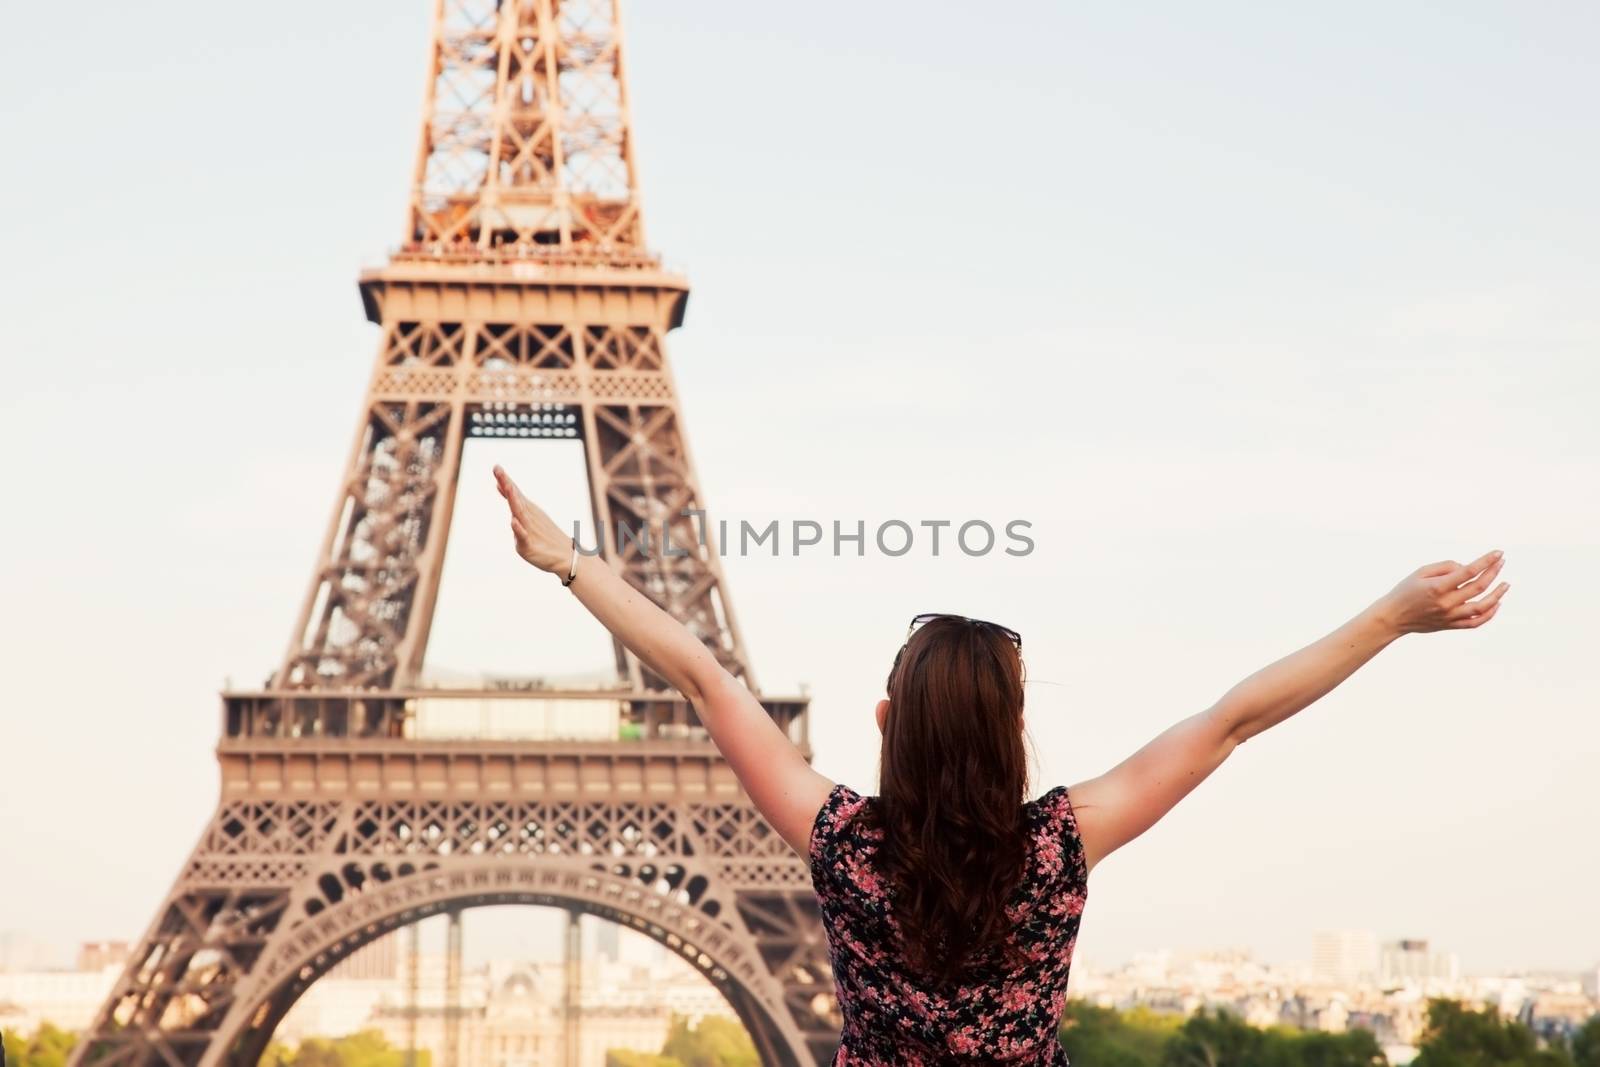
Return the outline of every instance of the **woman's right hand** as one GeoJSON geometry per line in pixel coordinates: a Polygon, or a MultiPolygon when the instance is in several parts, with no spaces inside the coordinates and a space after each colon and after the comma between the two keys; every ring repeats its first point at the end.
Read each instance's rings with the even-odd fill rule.
{"type": "Polygon", "coordinates": [[[565,573],[572,561],[573,539],[563,532],[544,511],[525,497],[502,467],[495,465],[494,474],[499,492],[508,502],[512,530],[515,536],[517,552],[523,559],[544,571],[565,573]]]}
{"type": "Polygon", "coordinates": [[[1421,567],[1399,583],[1374,606],[1379,615],[1397,634],[1434,632],[1442,630],[1475,628],[1492,619],[1509,584],[1502,582],[1484,596],[1504,565],[1504,555],[1496,549],[1466,565],[1446,560],[1421,567]]]}

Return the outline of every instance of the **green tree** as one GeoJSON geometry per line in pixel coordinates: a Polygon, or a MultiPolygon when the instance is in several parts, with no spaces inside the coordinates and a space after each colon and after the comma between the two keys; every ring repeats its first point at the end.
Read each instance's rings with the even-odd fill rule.
{"type": "Polygon", "coordinates": [[[341,1067],[332,1039],[317,1037],[308,1037],[301,1041],[294,1053],[289,1067],[341,1067]]]}
{"type": "Polygon", "coordinates": [[[657,1054],[626,1050],[607,1050],[606,1067],[683,1067],[682,1062],[676,1058],[657,1054]]]}
{"type": "Polygon", "coordinates": [[[7,1067],[63,1067],[76,1042],[76,1035],[44,1021],[31,1036],[25,1039],[19,1035],[9,1032],[4,1035],[4,1050],[7,1067]]]}
{"type": "MultiPolygon", "coordinates": [[[[335,1039],[321,1038],[307,1038],[292,1050],[277,1042],[270,1043],[259,1063],[259,1067],[407,1067],[405,1050],[390,1045],[380,1030],[367,1030],[335,1039]]],[[[418,1050],[418,1067],[428,1067],[430,1056],[427,1050],[418,1050]]]]}
{"type": "Polygon", "coordinates": [[[1250,1026],[1231,1012],[1202,1010],[1184,1022],[1165,1049],[1161,1067],[1383,1067],[1387,1062],[1372,1033],[1359,1030],[1336,1034],[1277,1027],[1263,1029],[1250,1026]]]}
{"type": "Polygon", "coordinates": [[[1288,1039],[1293,1063],[1302,1067],[1375,1067],[1388,1063],[1374,1034],[1365,1030],[1353,1030],[1343,1033],[1306,1032],[1291,1035],[1288,1039]]]}
{"type": "Polygon", "coordinates": [[[1177,1031],[1181,1021],[1177,1016],[1157,1013],[1145,1007],[1137,1007],[1126,1013],[1071,1000],[1063,1013],[1059,1039],[1073,1062],[1100,1067],[1160,1067],[1164,1048],[1177,1031]]]}
{"type": "Polygon", "coordinates": [[[749,1035],[739,1023],[723,1017],[707,1016],[694,1028],[689,1027],[686,1019],[675,1017],[662,1052],[664,1056],[680,1061],[682,1067],[759,1067],[759,1057],[749,1035]]]}
{"type": "Polygon", "coordinates": [[[1600,1067],[1600,1015],[1595,1015],[1573,1035],[1571,1046],[1571,1057],[1577,1067],[1600,1067]]]}
{"type": "Polygon", "coordinates": [[[12,1031],[0,1031],[0,1051],[3,1051],[3,1060],[7,1067],[15,1067],[23,1063],[27,1047],[27,1040],[19,1034],[12,1031]]]}
{"type": "Polygon", "coordinates": [[[1452,1000],[1435,999],[1429,1002],[1427,1024],[1418,1056],[1412,1067],[1572,1067],[1573,1059],[1562,1049],[1539,1047],[1536,1035],[1525,1025],[1503,1019],[1493,1010],[1476,1011],[1452,1000]]]}
{"type": "Polygon", "coordinates": [[[1279,1067],[1269,1059],[1267,1033],[1251,1026],[1230,1012],[1202,1009],[1185,1021],[1165,1048],[1161,1063],[1163,1067],[1279,1067]]]}

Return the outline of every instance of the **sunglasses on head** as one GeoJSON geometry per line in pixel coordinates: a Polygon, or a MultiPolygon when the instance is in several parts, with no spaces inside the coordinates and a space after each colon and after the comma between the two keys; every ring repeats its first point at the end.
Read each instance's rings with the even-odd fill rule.
{"type": "Polygon", "coordinates": [[[957,621],[980,628],[996,631],[1007,637],[1020,651],[1022,640],[1019,633],[1007,627],[984,620],[948,613],[924,613],[915,616],[911,621],[907,634],[907,640],[921,626],[932,621],[945,619],[957,621]]]}

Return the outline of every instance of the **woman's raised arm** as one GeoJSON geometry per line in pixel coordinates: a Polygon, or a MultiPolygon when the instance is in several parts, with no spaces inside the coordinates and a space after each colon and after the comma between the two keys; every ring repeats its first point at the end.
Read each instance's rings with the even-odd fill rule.
{"type": "MultiPolygon", "coordinates": [[[[811,828],[834,783],[813,769],[746,686],[724,669],[705,645],[676,620],[623,580],[598,556],[577,555],[577,575],[570,588],[584,606],[632,652],[691,701],[708,732],[762,815],[798,853],[808,855],[811,828]]],[[[504,469],[493,468],[499,492],[507,501],[519,556],[539,569],[565,578],[573,557],[573,541],[543,511],[523,496],[504,469]]]]}
{"type": "Polygon", "coordinates": [[[1424,566],[1402,580],[1390,592],[1330,634],[1252,674],[1229,690],[1210,708],[1175,724],[1108,772],[1069,788],[1089,867],[1150,828],[1225,760],[1239,744],[1292,716],[1332,690],[1394,640],[1406,633],[1475,628],[1492,619],[1509,584],[1503,583],[1484,596],[1503,566],[1503,554],[1494,550],[1468,565],[1447,561],[1424,566]]]}

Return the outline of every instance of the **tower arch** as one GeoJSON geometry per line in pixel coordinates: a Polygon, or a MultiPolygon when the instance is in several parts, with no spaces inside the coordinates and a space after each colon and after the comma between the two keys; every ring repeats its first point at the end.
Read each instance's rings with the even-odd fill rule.
{"type": "Polygon", "coordinates": [[[614,922],[664,945],[688,962],[723,996],[751,1036],[765,1063],[795,1065],[809,1061],[794,1054],[806,1044],[782,1005],[766,996],[760,964],[747,958],[742,944],[683,891],[664,890],[664,878],[630,864],[591,865],[588,869],[562,869],[530,860],[514,864],[482,859],[476,863],[429,865],[317,910],[305,933],[284,940],[279,950],[263,960],[258,973],[220,1026],[201,1067],[244,1067],[256,1063],[284,1016],[334,966],[369,943],[430,917],[452,911],[504,905],[562,908],[614,922]]]}

